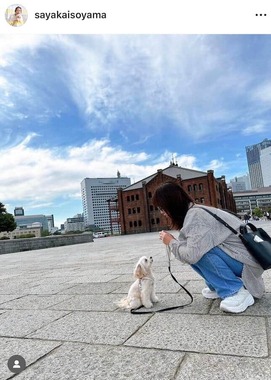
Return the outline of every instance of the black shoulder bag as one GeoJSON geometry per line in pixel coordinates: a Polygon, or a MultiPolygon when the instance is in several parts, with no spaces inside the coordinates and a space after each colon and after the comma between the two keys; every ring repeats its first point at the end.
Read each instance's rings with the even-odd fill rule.
{"type": "Polygon", "coordinates": [[[264,270],[271,269],[271,238],[266,231],[262,228],[258,228],[251,223],[247,223],[246,225],[240,226],[240,232],[239,232],[233,228],[221,218],[207,209],[200,207],[201,208],[213,216],[217,220],[223,224],[228,228],[235,234],[238,235],[241,240],[247,249],[250,253],[258,262],[264,270]],[[248,232],[247,226],[250,228],[251,232],[248,232]]]}

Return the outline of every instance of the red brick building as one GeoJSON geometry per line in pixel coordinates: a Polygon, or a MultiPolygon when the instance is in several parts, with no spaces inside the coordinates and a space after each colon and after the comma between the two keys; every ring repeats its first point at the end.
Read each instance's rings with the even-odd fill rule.
{"type": "Polygon", "coordinates": [[[183,168],[172,162],[171,165],[164,170],[160,169],[154,174],[123,189],[119,189],[117,199],[109,201],[109,209],[111,208],[119,211],[119,216],[118,220],[114,219],[111,223],[119,223],[121,234],[128,234],[157,231],[169,228],[166,218],[153,206],[152,197],[157,187],[162,183],[169,181],[175,181],[181,185],[192,197],[196,203],[203,204],[230,210],[236,212],[235,202],[233,198],[232,192],[227,189],[225,177],[215,178],[212,169],[206,172],[183,168]]]}

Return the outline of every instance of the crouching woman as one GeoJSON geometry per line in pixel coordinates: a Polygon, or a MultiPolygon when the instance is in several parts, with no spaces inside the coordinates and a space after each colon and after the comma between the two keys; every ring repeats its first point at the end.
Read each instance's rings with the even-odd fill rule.
{"type": "Polygon", "coordinates": [[[168,220],[172,229],[179,230],[178,240],[170,233],[163,231],[159,233],[161,241],[170,247],[171,251],[177,259],[184,263],[188,263],[205,281],[207,286],[201,291],[204,297],[210,299],[221,298],[220,309],[225,312],[236,313],[244,312],[248,307],[254,304],[254,298],[261,298],[265,290],[262,277],[263,269],[256,261],[247,250],[238,236],[232,232],[224,225],[203,209],[207,209],[217,215],[235,229],[239,230],[242,221],[234,215],[222,210],[213,207],[197,205],[178,183],[169,182],[163,184],[156,189],[153,199],[153,203],[168,220]]]}

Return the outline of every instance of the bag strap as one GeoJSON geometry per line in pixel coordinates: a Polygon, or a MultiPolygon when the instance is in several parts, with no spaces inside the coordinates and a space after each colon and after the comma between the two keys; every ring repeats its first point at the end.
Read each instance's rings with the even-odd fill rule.
{"type": "Polygon", "coordinates": [[[184,286],[180,284],[172,273],[171,271],[170,256],[170,250],[169,246],[166,246],[168,258],[168,269],[171,276],[174,281],[188,294],[190,298],[190,302],[187,303],[183,305],[176,306],[160,309],[153,311],[137,311],[144,306],[142,306],[137,309],[132,309],[129,311],[133,314],[152,314],[161,312],[168,311],[176,309],[182,308],[191,304],[192,304],[193,300],[194,300],[192,295],[184,286]]]}
{"type": "Polygon", "coordinates": [[[257,231],[257,227],[255,226],[251,223],[248,223],[245,225],[250,227],[250,228],[253,232],[257,231]]]}
{"type": "MultiPolygon", "coordinates": [[[[240,238],[240,233],[232,227],[226,222],[221,218],[220,217],[209,210],[205,208],[197,206],[199,207],[197,208],[200,208],[204,210],[214,217],[217,220],[224,225],[229,229],[235,234],[239,236],[240,238]]],[[[255,229],[256,227],[252,225],[255,229]]],[[[252,223],[248,223],[249,225],[252,223]]]]}
{"type": "Polygon", "coordinates": [[[238,235],[241,239],[242,241],[242,236],[243,234],[249,232],[247,231],[247,227],[248,225],[253,232],[257,231],[257,227],[251,223],[247,223],[246,225],[241,225],[240,228],[240,233],[232,227],[230,225],[217,215],[213,213],[209,210],[205,208],[197,206],[199,207],[196,208],[200,208],[204,210],[214,217],[214,218],[220,222],[228,228],[235,234],[238,235]]]}

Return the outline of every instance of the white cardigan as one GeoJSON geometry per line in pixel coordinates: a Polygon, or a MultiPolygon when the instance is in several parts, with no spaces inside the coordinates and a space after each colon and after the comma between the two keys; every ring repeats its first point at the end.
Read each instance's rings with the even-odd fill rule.
{"type": "Polygon", "coordinates": [[[194,205],[188,211],[185,217],[183,227],[180,232],[177,240],[171,240],[170,245],[171,251],[177,259],[185,263],[194,264],[200,260],[202,256],[214,247],[218,246],[231,257],[239,261],[244,264],[242,278],[244,285],[251,294],[257,298],[261,298],[265,291],[262,277],[263,269],[251,255],[243,244],[240,238],[231,231],[202,208],[208,209],[213,213],[217,215],[237,231],[243,223],[240,219],[225,211],[211,207],[194,205]]]}

